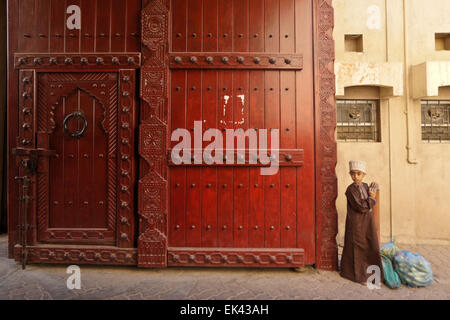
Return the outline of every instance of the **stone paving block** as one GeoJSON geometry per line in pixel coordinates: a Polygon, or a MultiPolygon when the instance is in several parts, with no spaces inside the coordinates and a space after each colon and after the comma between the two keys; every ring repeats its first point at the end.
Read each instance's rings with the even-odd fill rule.
{"type": "Polygon", "coordinates": [[[192,299],[229,300],[237,299],[252,300],[268,300],[279,299],[290,300],[313,299],[343,299],[347,300],[362,299],[386,299],[391,300],[414,299],[450,299],[450,246],[414,245],[399,245],[401,249],[408,250],[422,255],[431,263],[436,280],[431,287],[415,289],[403,287],[398,290],[391,290],[385,286],[378,290],[370,290],[366,287],[341,278],[337,272],[330,272],[308,268],[299,273],[286,269],[279,270],[269,269],[237,269],[177,268],[161,270],[148,270],[126,267],[81,266],[82,290],[67,290],[66,283],[67,279],[66,266],[44,265],[31,265],[23,272],[19,264],[7,258],[7,238],[4,234],[0,238],[0,299],[61,299],[158,300],[192,299]]]}

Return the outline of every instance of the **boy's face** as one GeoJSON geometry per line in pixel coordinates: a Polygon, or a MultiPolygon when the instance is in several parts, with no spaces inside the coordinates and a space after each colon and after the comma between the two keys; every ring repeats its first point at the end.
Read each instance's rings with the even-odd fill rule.
{"type": "Polygon", "coordinates": [[[355,171],[351,171],[350,174],[351,177],[354,182],[354,183],[358,184],[358,185],[362,183],[364,178],[366,175],[366,174],[358,170],[353,170],[355,171]]]}

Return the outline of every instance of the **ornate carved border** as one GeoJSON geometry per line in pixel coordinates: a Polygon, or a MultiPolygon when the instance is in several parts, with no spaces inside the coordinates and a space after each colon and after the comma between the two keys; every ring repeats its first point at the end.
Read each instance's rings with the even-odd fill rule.
{"type": "Polygon", "coordinates": [[[169,14],[170,0],[152,0],[143,2],[148,4],[142,9],[142,55],[143,65],[141,69],[141,119],[139,141],[139,152],[143,169],[141,173],[138,189],[139,234],[138,243],[138,267],[162,268],[167,266],[168,200],[168,191],[166,154],[168,130],[167,119],[168,97],[168,87],[169,65],[168,55],[169,45],[169,14]]]}
{"type": "MultiPolygon", "coordinates": [[[[28,262],[33,263],[71,264],[77,264],[118,265],[137,265],[137,255],[136,249],[121,249],[114,247],[88,247],[66,248],[47,245],[49,246],[43,246],[27,247],[28,253],[28,262]]],[[[14,248],[14,257],[16,261],[20,260],[21,245],[16,245],[14,248]]]]}
{"type": "Polygon", "coordinates": [[[21,70],[19,73],[20,84],[19,87],[19,112],[21,116],[20,119],[19,143],[21,147],[30,148],[34,148],[34,141],[35,129],[34,124],[35,120],[34,115],[35,117],[35,74],[34,70],[21,70]]]}
{"type": "MultiPolygon", "coordinates": [[[[16,143],[17,147],[26,148],[36,148],[36,138],[35,140],[36,129],[35,125],[36,121],[36,74],[35,70],[20,70],[19,75],[19,89],[18,114],[19,130],[16,143]]],[[[27,219],[27,225],[24,230],[27,232],[27,243],[32,244],[36,243],[37,237],[36,225],[37,223],[35,202],[32,200],[28,206],[27,219]]],[[[18,169],[18,176],[22,177],[26,175],[24,168],[19,163],[24,159],[30,158],[28,156],[22,157],[14,157],[15,162],[14,164],[18,169]]],[[[18,203],[18,209],[20,213],[16,215],[19,222],[14,228],[19,231],[18,233],[19,237],[23,231],[20,226],[21,222],[20,221],[23,208],[22,207],[22,203],[18,203]]],[[[37,180],[36,176],[32,176],[32,185],[30,188],[32,199],[36,199],[36,184],[37,180]]],[[[21,188],[19,187],[19,195],[21,195],[21,188]]],[[[17,202],[17,198],[13,200],[17,202]]]]}
{"type": "Polygon", "coordinates": [[[168,262],[170,266],[221,267],[262,267],[267,268],[271,267],[294,268],[304,266],[304,249],[245,249],[207,248],[169,248],[168,262]]]}
{"type": "Polygon", "coordinates": [[[134,203],[135,199],[133,186],[135,182],[135,163],[134,159],[135,147],[135,143],[134,136],[136,104],[134,95],[136,91],[136,74],[135,70],[130,69],[128,70],[121,70],[119,74],[119,113],[118,117],[119,135],[119,160],[118,195],[118,247],[134,247],[135,243],[135,232],[134,203]]]}
{"type": "Polygon", "coordinates": [[[316,152],[316,266],[321,269],[328,270],[338,270],[338,252],[336,240],[337,230],[337,212],[335,204],[337,196],[337,179],[335,171],[337,160],[337,145],[335,139],[336,119],[334,62],[335,56],[333,35],[334,19],[334,13],[331,0],[314,0],[314,13],[315,21],[314,25],[315,53],[315,93],[316,134],[315,138],[316,152]]]}

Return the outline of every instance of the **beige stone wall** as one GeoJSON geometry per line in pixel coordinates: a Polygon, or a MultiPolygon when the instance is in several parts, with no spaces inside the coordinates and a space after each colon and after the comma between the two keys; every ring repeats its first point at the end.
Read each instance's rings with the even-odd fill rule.
{"type": "Polygon", "coordinates": [[[381,115],[381,143],[359,143],[339,142],[337,173],[339,181],[339,196],[337,202],[339,218],[339,243],[343,244],[346,210],[345,188],[352,182],[348,174],[348,160],[361,159],[367,161],[369,173],[366,182],[377,181],[381,184],[381,226],[382,242],[387,241],[391,235],[396,236],[400,243],[450,243],[450,143],[430,143],[421,141],[421,110],[420,99],[450,99],[450,84],[444,79],[450,79],[450,68],[446,67],[450,61],[450,51],[437,51],[435,47],[435,33],[450,33],[450,0],[407,0],[404,11],[404,0],[334,0],[335,15],[336,69],[339,98],[354,99],[379,99],[381,115]],[[363,52],[345,52],[345,34],[363,34],[363,52]],[[419,92],[438,92],[436,97],[422,97],[419,92]],[[368,65],[382,75],[368,80],[372,72],[368,65]],[[343,69],[343,65],[359,74],[357,78],[343,69]],[[403,72],[394,79],[384,74],[403,72]],[[435,63],[420,67],[425,62],[444,62],[437,67],[435,63]],[[424,72],[428,72],[428,79],[424,80],[424,72]]]}

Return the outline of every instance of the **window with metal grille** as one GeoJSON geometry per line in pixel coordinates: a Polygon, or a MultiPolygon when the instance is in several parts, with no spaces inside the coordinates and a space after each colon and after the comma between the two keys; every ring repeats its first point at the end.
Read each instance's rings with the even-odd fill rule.
{"type": "Polygon", "coordinates": [[[421,102],[422,106],[422,140],[429,142],[450,142],[450,100],[425,100],[421,102]]]}
{"type": "Polygon", "coordinates": [[[380,119],[379,104],[377,100],[337,100],[337,139],[341,141],[352,142],[380,142],[380,119]]]}

